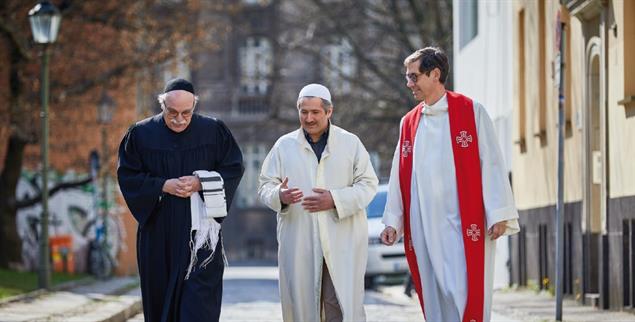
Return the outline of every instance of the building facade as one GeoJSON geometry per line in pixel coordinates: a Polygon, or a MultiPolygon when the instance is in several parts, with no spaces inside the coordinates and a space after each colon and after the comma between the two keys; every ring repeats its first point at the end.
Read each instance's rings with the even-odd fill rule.
{"type": "MultiPolygon", "coordinates": [[[[513,121],[512,88],[512,15],[513,3],[508,1],[470,1],[454,0],[453,5],[454,23],[454,63],[451,67],[454,79],[454,90],[464,94],[483,104],[494,124],[508,172],[511,173],[512,165],[512,145],[511,134],[513,121]]],[[[509,239],[506,235],[497,240],[497,245],[494,287],[505,287],[509,285],[510,280],[508,263],[509,259],[509,239]]]]}
{"type": "MultiPolygon", "coordinates": [[[[223,37],[217,50],[196,54],[186,74],[190,74],[200,97],[199,112],[221,119],[231,130],[243,152],[245,172],[233,202],[231,213],[223,225],[224,237],[229,260],[277,260],[276,215],[257,200],[258,179],[262,164],[269,150],[280,136],[298,128],[299,122],[296,108],[297,94],[304,85],[315,82],[323,83],[330,88],[333,95],[335,108],[333,116],[334,124],[342,126],[341,117],[348,107],[347,100],[356,89],[346,78],[355,76],[357,72],[356,64],[349,44],[340,38],[330,39],[316,35],[304,35],[304,30],[311,24],[291,26],[294,17],[303,14],[302,9],[305,4],[301,1],[256,1],[242,0],[236,2],[238,10],[233,14],[218,15],[202,12],[199,19],[220,19],[230,27],[223,37]],[[299,34],[303,36],[299,41],[310,41],[320,45],[319,52],[310,52],[294,47],[289,38],[299,34]]],[[[372,147],[366,144],[378,167],[379,158],[372,147]]],[[[331,5],[337,6],[337,1],[331,5]]]]}
{"type": "Polygon", "coordinates": [[[628,139],[635,134],[635,43],[635,2],[618,0],[608,1],[595,0],[535,1],[514,1],[513,16],[513,92],[514,120],[512,136],[514,140],[512,178],[514,192],[521,215],[521,233],[511,238],[512,283],[552,290],[555,284],[555,223],[557,188],[559,83],[563,82],[564,134],[564,293],[588,304],[597,305],[603,309],[632,310],[635,306],[635,171],[635,143],[628,139]],[[563,78],[559,77],[559,57],[565,60],[563,78]],[[562,36],[558,31],[558,20],[566,23],[562,36]],[[557,44],[560,38],[564,43],[562,55],[557,44]]]}

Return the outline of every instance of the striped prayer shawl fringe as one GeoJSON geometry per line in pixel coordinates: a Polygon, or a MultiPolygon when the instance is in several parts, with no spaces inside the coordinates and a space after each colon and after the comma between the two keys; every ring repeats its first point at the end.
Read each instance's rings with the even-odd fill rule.
{"type": "Polygon", "coordinates": [[[194,172],[201,182],[202,188],[203,199],[201,199],[198,193],[192,194],[190,198],[192,222],[189,245],[190,249],[190,261],[185,278],[188,279],[198,260],[197,255],[198,250],[205,248],[211,250],[211,254],[201,261],[199,268],[204,268],[214,259],[215,251],[219,238],[221,241],[221,250],[224,264],[227,265],[227,261],[224,250],[222,238],[220,235],[221,225],[213,218],[224,217],[227,215],[226,203],[223,178],[217,172],[200,170],[194,172]]]}

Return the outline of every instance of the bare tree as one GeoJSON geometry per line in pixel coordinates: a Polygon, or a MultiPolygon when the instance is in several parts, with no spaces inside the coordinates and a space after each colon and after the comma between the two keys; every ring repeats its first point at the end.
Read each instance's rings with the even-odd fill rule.
{"type": "MultiPolygon", "coordinates": [[[[398,123],[401,116],[416,104],[410,92],[405,86],[403,61],[405,57],[417,49],[427,46],[438,46],[444,49],[451,60],[452,54],[452,0],[342,0],[338,1],[320,0],[301,0],[287,4],[283,23],[285,27],[278,40],[280,47],[288,51],[297,51],[316,57],[319,65],[337,72],[339,77],[349,82],[352,88],[350,92],[339,95],[337,105],[343,107],[336,110],[335,121],[360,135],[369,149],[379,152],[382,160],[390,160],[397,139],[398,123]],[[356,65],[356,73],[344,72],[345,68],[334,63],[324,50],[325,46],[344,41],[356,65]]],[[[381,174],[387,176],[388,162],[382,162],[381,174]]],[[[447,86],[452,87],[451,78],[447,86]]]]}
{"type": "MultiPolygon", "coordinates": [[[[104,89],[135,86],[148,80],[142,78],[157,67],[174,59],[177,54],[176,46],[186,46],[190,49],[184,59],[199,51],[214,47],[215,35],[221,35],[227,27],[212,23],[201,23],[197,18],[202,8],[208,12],[226,12],[234,9],[223,1],[176,1],[72,0],[55,1],[62,13],[62,24],[57,42],[53,47],[51,62],[51,109],[61,114],[94,105],[93,98],[104,89]]],[[[7,149],[0,168],[0,267],[6,267],[21,260],[21,243],[16,230],[16,213],[19,208],[28,206],[40,200],[40,195],[32,196],[27,200],[18,200],[15,194],[17,185],[24,162],[25,148],[38,142],[40,134],[37,119],[39,80],[39,69],[38,50],[33,44],[26,14],[33,3],[17,0],[0,0],[0,54],[8,58],[0,64],[0,75],[7,75],[9,86],[5,89],[0,89],[0,95],[7,98],[0,103],[0,111],[7,111],[8,120],[0,126],[8,128],[8,141],[0,144],[7,149]]],[[[51,194],[66,188],[85,184],[88,180],[84,179],[76,182],[63,182],[51,189],[51,194]]],[[[125,103],[134,106],[134,97],[125,103]]]]}

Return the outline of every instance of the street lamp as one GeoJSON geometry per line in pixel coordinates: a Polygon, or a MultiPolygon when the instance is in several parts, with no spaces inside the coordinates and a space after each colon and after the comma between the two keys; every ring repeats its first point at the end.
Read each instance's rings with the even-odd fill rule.
{"type": "Polygon", "coordinates": [[[49,134],[48,113],[49,83],[48,65],[49,63],[49,45],[55,42],[58,32],[61,20],[61,15],[58,9],[48,1],[41,1],[31,9],[28,14],[33,36],[35,42],[43,45],[41,73],[41,84],[40,88],[41,94],[41,125],[42,129],[41,140],[42,176],[42,202],[41,225],[39,269],[38,280],[38,286],[41,288],[49,289],[51,279],[49,261],[48,218],[48,197],[49,193],[48,188],[48,138],[49,134]]]}
{"type": "MultiPolygon", "coordinates": [[[[107,126],[111,123],[116,105],[115,101],[104,90],[97,106],[97,122],[101,125],[103,166],[102,169],[102,217],[103,239],[100,246],[105,256],[108,251],[109,253],[108,240],[108,173],[109,169],[108,165],[109,155],[107,139],[107,126]]],[[[104,272],[102,278],[106,277],[110,274],[111,270],[109,269],[102,268],[101,272],[104,272]]],[[[109,265],[105,261],[102,265],[109,265]]]]}

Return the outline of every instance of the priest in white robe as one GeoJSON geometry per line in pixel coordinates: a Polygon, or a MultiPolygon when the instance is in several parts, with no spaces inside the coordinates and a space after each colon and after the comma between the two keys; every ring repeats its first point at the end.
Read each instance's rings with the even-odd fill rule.
{"type": "Polygon", "coordinates": [[[279,138],[265,159],[261,170],[258,194],[261,201],[277,213],[278,224],[277,228],[280,296],[284,321],[365,321],[365,314],[363,306],[364,290],[364,276],[367,258],[368,241],[366,208],[376,193],[378,181],[369,159],[369,155],[357,136],[331,124],[330,120],[333,110],[330,93],[326,87],[318,84],[309,84],[300,91],[297,105],[301,128],[279,138]]]}
{"type": "Polygon", "coordinates": [[[407,258],[426,321],[452,321],[477,322],[490,320],[496,238],[519,232],[518,218],[507,174],[492,123],[483,106],[460,94],[447,91],[444,86],[449,70],[448,59],[439,48],[428,47],[417,51],[405,59],[407,86],[420,103],[401,120],[400,137],[393,159],[386,208],[382,219],[386,227],[381,236],[384,243],[390,246],[403,235],[407,258]]]}

